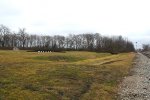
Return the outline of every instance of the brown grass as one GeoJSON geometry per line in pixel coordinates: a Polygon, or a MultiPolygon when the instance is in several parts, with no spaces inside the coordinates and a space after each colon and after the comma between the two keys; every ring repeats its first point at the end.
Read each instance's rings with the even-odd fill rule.
{"type": "Polygon", "coordinates": [[[0,51],[0,100],[30,100],[69,100],[111,100],[116,99],[115,97],[116,95],[118,82],[126,75],[128,74],[129,69],[132,65],[132,61],[135,55],[134,53],[124,53],[116,55],[112,55],[107,53],[81,52],[73,51],[75,52],[57,53],[41,53],[39,54],[35,52],[17,51],[19,52],[11,51],[0,51]]]}

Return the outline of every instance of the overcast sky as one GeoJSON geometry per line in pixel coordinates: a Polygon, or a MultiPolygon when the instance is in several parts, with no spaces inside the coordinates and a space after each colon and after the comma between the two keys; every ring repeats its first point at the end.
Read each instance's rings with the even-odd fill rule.
{"type": "Polygon", "coordinates": [[[148,0],[0,0],[0,24],[3,24],[7,26],[13,31],[18,31],[18,28],[26,28],[27,32],[34,34],[46,34],[53,35],[55,34],[66,35],[70,33],[80,33],[93,32],[93,33],[97,32],[102,34],[103,35],[121,35],[127,37],[134,42],[138,42],[140,46],[143,43],[150,43],[150,1],[148,0]]]}

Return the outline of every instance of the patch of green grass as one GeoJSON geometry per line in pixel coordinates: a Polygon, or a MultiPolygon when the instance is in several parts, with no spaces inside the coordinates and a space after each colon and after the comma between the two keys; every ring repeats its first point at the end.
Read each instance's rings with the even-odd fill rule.
{"type": "Polygon", "coordinates": [[[49,56],[48,59],[52,61],[61,61],[72,62],[84,60],[86,59],[84,58],[72,56],[66,56],[62,55],[64,56],[60,55],[58,56],[49,56]]]}
{"type": "Polygon", "coordinates": [[[38,60],[49,60],[47,56],[36,56],[38,57],[33,57],[33,59],[38,60]]]}
{"type": "Polygon", "coordinates": [[[85,60],[85,58],[77,57],[73,56],[75,57],[71,56],[66,55],[68,56],[64,55],[56,55],[52,56],[38,56],[33,58],[37,60],[42,60],[55,61],[69,62],[74,62],[78,61],[85,60]]]}

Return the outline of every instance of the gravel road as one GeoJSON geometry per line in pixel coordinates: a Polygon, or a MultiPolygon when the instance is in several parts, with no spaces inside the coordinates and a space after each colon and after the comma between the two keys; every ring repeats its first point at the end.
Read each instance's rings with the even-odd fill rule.
{"type": "Polygon", "coordinates": [[[142,54],[140,53],[138,53],[136,57],[135,64],[133,68],[131,70],[131,75],[130,75],[125,78],[124,79],[120,86],[120,89],[118,94],[119,94],[118,100],[150,100],[150,59],[142,54]]]}

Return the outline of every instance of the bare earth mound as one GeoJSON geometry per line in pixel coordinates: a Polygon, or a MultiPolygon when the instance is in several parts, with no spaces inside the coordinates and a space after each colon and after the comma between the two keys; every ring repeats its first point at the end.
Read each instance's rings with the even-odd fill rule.
{"type": "Polygon", "coordinates": [[[131,68],[132,75],[129,76],[124,79],[121,85],[119,93],[119,97],[118,100],[150,100],[150,59],[142,54],[140,53],[138,53],[137,56],[137,58],[135,62],[136,63],[132,69],[131,68]]]}

